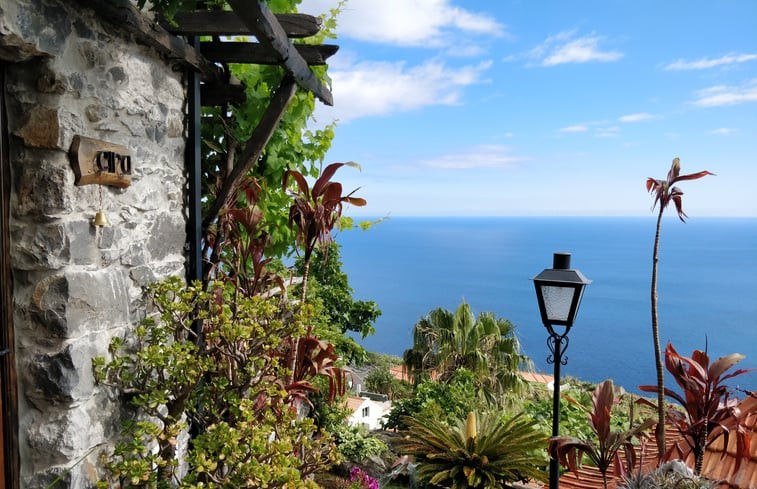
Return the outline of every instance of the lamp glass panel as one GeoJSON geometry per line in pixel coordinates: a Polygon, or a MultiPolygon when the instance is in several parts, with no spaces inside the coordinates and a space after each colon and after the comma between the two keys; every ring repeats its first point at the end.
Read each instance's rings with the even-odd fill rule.
{"type": "Polygon", "coordinates": [[[548,319],[558,321],[567,321],[569,315],[574,294],[576,289],[572,287],[566,287],[542,285],[541,291],[545,306],[548,319]]]}

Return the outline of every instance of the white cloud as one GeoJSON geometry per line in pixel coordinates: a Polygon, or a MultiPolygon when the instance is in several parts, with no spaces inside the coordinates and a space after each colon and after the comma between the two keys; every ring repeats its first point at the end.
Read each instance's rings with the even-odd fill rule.
{"type": "Polygon", "coordinates": [[[711,59],[705,57],[694,61],[687,61],[680,59],[668,64],[665,68],[665,70],[686,70],[705,69],[718,66],[745,62],[755,60],[757,60],[757,54],[728,54],[719,58],[711,59]]]}
{"type": "Polygon", "coordinates": [[[623,53],[616,51],[603,51],[599,45],[602,38],[592,35],[575,38],[575,31],[565,31],[553,36],[548,37],[544,42],[530,51],[528,56],[538,60],[542,66],[552,66],[569,63],[584,63],[594,61],[606,62],[615,61],[623,57],[623,53]]]}
{"type": "Polygon", "coordinates": [[[749,102],[757,102],[757,79],[754,79],[749,82],[739,87],[728,86],[722,85],[710,87],[696,92],[697,99],[692,102],[695,106],[708,107],[732,105],[749,102]]]}
{"type": "Polygon", "coordinates": [[[571,126],[564,127],[560,129],[559,128],[559,132],[573,133],[580,132],[585,132],[589,130],[588,126],[584,125],[573,125],[571,126]]]}
{"type": "Polygon", "coordinates": [[[635,114],[630,114],[619,117],[618,120],[621,122],[638,122],[648,120],[654,118],[654,116],[650,114],[646,113],[637,113],[635,114]]]}
{"type": "MultiPolygon", "coordinates": [[[[349,37],[369,42],[417,46],[447,46],[461,33],[477,35],[507,36],[506,27],[489,15],[477,13],[450,5],[450,0],[349,0],[338,18],[337,32],[339,36],[349,37]]],[[[305,12],[317,15],[336,7],[337,0],[305,0],[298,8],[300,12],[305,12]]]]}
{"type": "Polygon", "coordinates": [[[426,160],[422,162],[423,165],[436,168],[449,169],[495,168],[502,168],[511,167],[520,162],[528,161],[529,158],[511,155],[511,148],[507,146],[491,144],[492,145],[480,145],[473,147],[466,151],[461,153],[443,155],[435,158],[426,160]]]}
{"type": "Polygon", "coordinates": [[[620,128],[616,126],[610,127],[604,127],[598,128],[595,135],[598,137],[605,138],[614,137],[618,136],[620,132],[620,128]]]}
{"type": "Polygon", "coordinates": [[[403,62],[380,62],[366,61],[329,71],[335,103],[335,107],[327,107],[319,104],[316,116],[317,120],[336,119],[343,123],[356,118],[371,116],[382,116],[400,112],[407,112],[434,105],[459,105],[465,87],[482,82],[483,73],[491,66],[491,62],[483,62],[475,66],[449,67],[439,61],[428,61],[420,65],[409,67],[403,62]]]}
{"type": "Polygon", "coordinates": [[[733,128],[728,128],[722,127],[724,128],[719,128],[709,131],[710,134],[719,135],[730,135],[734,134],[738,132],[738,130],[733,128]]]}

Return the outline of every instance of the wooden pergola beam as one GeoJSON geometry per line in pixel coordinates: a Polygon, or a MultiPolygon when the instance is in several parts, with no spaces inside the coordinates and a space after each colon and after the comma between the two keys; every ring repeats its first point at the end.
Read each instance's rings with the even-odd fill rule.
{"type": "Polygon", "coordinates": [[[229,4],[237,15],[251,31],[262,45],[277,52],[281,57],[283,66],[294,78],[299,86],[310,91],[326,105],[333,105],[333,97],[330,91],[309,67],[307,63],[287,37],[286,33],[263,0],[250,1],[244,0],[228,0],[229,4]]]}
{"type": "Polygon", "coordinates": [[[135,36],[136,40],[155,49],[162,54],[190,66],[201,74],[204,81],[217,81],[222,80],[223,76],[219,68],[200,55],[196,49],[188,44],[185,40],[170,33],[156,22],[150,20],[144,15],[128,0],[78,0],[79,4],[94,11],[101,18],[123,29],[127,32],[135,36]]]}
{"type": "MultiPolygon", "coordinates": [[[[174,19],[176,26],[166,25],[166,29],[174,34],[188,36],[213,35],[225,36],[236,35],[251,35],[251,31],[235,12],[229,11],[197,11],[193,12],[183,12],[177,13],[174,19]]],[[[275,17],[289,38],[303,38],[312,36],[318,33],[321,27],[321,20],[314,16],[305,14],[275,14],[275,17]]]]}
{"type": "Polygon", "coordinates": [[[240,104],[244,102],[246,98],[245,90],[245,86],[241,84],[223,83],[207,83],[201,85],[200,91],[201,91],[200,101],[202,106],[210,107],[223,105],[228,103],[233,104],[240,104]]]}
{"type": "MultiPolygon", "coordinates": [[[[241,63],[271,65],[278,65],[284,61],[278,53],[259,43],[229,42],[204,42],[200,44],[201,54],[210,61],[228,63],[241,63]]],[[[327,59],[338,51],[338,45],[294,45],[295,49],[308,65],[325,65],[327,59]]]]}

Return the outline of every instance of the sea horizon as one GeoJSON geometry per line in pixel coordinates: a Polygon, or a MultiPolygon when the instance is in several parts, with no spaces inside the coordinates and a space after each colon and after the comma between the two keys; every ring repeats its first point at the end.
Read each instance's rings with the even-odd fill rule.
{"type": "MultiPolygon", "coordinates": [[[[513,322],[524,352],[533,360],[536,372],[551,374],[546,330],[541,323],[531,278],[545,268],[551,268],[553,252],[571,252],[573,266],[594,282],[587,287],[578,317],[569,335],[568,360],[561,373],[595,383],[610,378],[629,391],[637,392],[639,385],[656,383],[651,330],[650,293],[652,250],[656,218],[648,216],[390,216],[366,231],[354,230],[338,233],[337,242],[342,245],[343,268],[358,299],[376,301],[383,314],[375,323],[376,335],[357,340],[368,350],[400,356],[412,343],[412,328],[416,321],[435,308],[455,309],[464,299],[476,313],[490,311],[513,322]]],[[[712,359],[737,351],[747,356],[736,368],[757,368],[757,237],[757,217],[693,217],[682,224],[675,216],[666,216],[662,225],[658,290],[659,296],[661,348],[670,340],[681,355],[707,348],[712,359]]],[[[757,390],[757,375],[753,372],[736,378],[732,384],[740,389],[757,390]]],[[[383,219],[379,217],[354,216],[355,221],[383,219]]]]}

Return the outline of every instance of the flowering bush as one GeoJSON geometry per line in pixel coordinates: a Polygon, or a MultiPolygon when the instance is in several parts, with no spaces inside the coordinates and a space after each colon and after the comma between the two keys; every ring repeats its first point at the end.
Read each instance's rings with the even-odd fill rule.
{"type": "Polygon", "coordinates": [[[379,489],[379,485],[377,480],[358,467],[353,467],[350,473],[350,480],[349,484],[345,486],[345,489],[379,489]]]}

